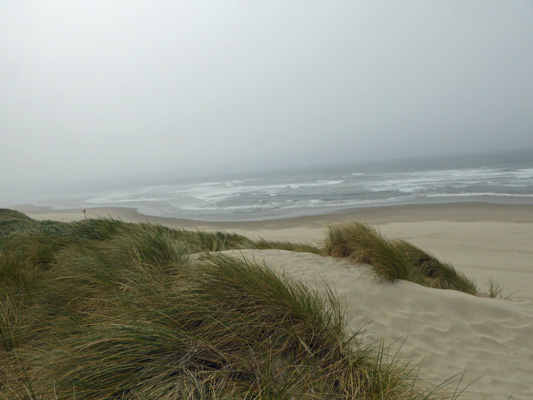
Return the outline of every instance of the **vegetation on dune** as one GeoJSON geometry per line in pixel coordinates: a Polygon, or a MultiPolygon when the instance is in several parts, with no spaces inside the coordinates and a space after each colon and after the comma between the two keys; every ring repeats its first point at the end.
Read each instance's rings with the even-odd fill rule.
{"type": "Polygon", "coordinates": [[[3,231],[4,227],[4,223],[5,224],[11,221],[19,222],[24,221],[33,221],[32,219],[23,213],[15,210],[0,208],[0,223],[3,231]]]}
{"type": "Polygon", "coordinates": [[[403,240],[390,240],[383,236],[374,228],[366,224],[355,222],[346,224],[329,226],[329,230],[325,246],[326,254],[337,257],[346,257],[355,263],[365,263],[371,265],[378,276],[390,280],[402,279],[433,288],[451,289],[475,295],[480,294],[474,283],[450,265],[439,260],[430,254],[403,240]]]}
{"type": "Polygon", "coordinates": [[[258,239],[260,240],[254,241],[250,244],[250,248],[259,249],[272,249],[311,253],[322,255],[324,251],[320,248],[311,244],[295,243],[287,241],[271,241],[263,239],[258,239]]]}
{"type": "MultiPolygon", "coordinates": [[[[320,291],[315,291],[262,265],[212,253],[221,250],[251,248],[272,248],[319,253],[324,250],[312,246],[262,240],[252,241],[243,236],[221,232],[175,230],[158,225],[126,223],[109,219],[87,220],[69,223],[32,220],[9,210],[0,210],[0,398],[13,399],[425,399],[451,398],[422,388],[411,367],[394,358],[385,363],[386,353],[383,348],[361,347],[357,334],[348,330],[343,311],[333,291],[326,287],[320,291]],[[203,253],[203,258],[189,258],[191,253],[203,253]]],[[[335,245],[328,243],[328,253],[370,263],[377,259],[372,255],[356,256],[353,243],[338,228],[335,245]]],[[[429,268],[433,261],[410,247],[404,247],[410,261],[417,258],[429,268]]]]}
{"type": "Polygon", "coordinates": [[[31,223],[33,220],[24,214],[20,212],[13,210],[2,208],[0,208],[0,246],[2,246],[2,239],[14,230],[19,229],[26,223],[31,223]]]}

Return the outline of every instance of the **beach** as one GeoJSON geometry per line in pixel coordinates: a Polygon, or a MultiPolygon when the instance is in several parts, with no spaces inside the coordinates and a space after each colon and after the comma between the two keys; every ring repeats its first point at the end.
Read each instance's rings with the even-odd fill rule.
{"type": "MultiPolygon", "coordinates": [[[[87,208],[86,218],[113,218],[131,222],[151,222],[175,228],[221,230],[243,234],[249,237],[319,244],[325,237],[328,225],[354,220],[375,225],[386,237],[404,239],[449,263],[475,281],[482,291],[488,291],[490,278],[503,288],[500,298],[477,297],[449,290],[432,289],[407,282],[379,282],[370,272],[368,267],[317,255],[277,250],[254,250],[230,251],[232,255],[266,263],[273,268],[305,281],[311,286],[320,287],[325,283],[335,289],[346,308],[353,330],[365,328],[364,343],[369,344],[381,341],[392,349],[401,348],[399,352],[419,366],[421,376],[436,385],[451,377],[448,389],[465,390],[462,399],[533,399],[533,245],[533,206],[474,202],[358,208],[326,214],[284,219],[240,222],[205,222],[174,218],[150,217],[128,208],[87,208]]],[[[17,209],[36,220],[75,221],[86,217],[82,209],[56,210],[45,207],[24,206],[17,209]]]]}

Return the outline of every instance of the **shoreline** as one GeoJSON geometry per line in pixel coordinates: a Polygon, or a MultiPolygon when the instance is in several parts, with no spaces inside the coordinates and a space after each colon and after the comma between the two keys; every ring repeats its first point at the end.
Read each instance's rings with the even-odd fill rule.
{"type": "MultiPolygon", "coordinates": [[[[251,226],[260,228],[292,225],[297,226],[312,224],[334,223],[349,219],[363,220],[372,224],[378,224],[396,222],[417,222],[435,220],[441,221],[472,222],[487,221],[525,223],[533,223],[533,204],[519,204],[476,201],[466,201],[462,202],[454,202],[382,205],[354,207],[332,211],[322,212],[316,211],[308,215],[282,216],[275,218],[252,220],[207,220],[165,216],[155,216],[143,213],[133,207],[87,207],[87,218],[118,218],[128,222],[137,222],[150,221],[188,227],[193,226],[209,226],[218,227],[222,226],[239,227],[251,226]]],[[[36,219],[54,219],[66,222],[84,219],[83,208],[56,209],[52,206],[39,206],[30,204],[9,206],[8,207],[25,213],[36,219]]]]}

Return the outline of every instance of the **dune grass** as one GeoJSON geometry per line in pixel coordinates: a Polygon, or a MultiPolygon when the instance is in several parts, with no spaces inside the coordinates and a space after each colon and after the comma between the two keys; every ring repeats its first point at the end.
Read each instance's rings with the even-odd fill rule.
{"type": "Polygon", "coordinates": [[[399,279],[410,281],[422,285],[434,288],[451,289],[475,295],[481,295],[473,282],[448,264],[439,260],[430,254],[403,240],[391,240],[383,236],[374,228],[366,224],[355,222],[330,226],[324,250],[326,254],[336,257],[345,257],[356,263],[365,263],[371,265],[378,276],[385,279],[393,281],[399,279]]]}
{"type": "MultiPolygon", "coordinates": [[[[296,251],[321,252],[317,247],[283,242],[252,241],[242,236],[220,232],[182,231],[149,224],[131,224],[110,220],[86,220],[72,223],[40,222],[9,214],[9,224],[0,225],[0,334],[0,399],[377,399],[430,399],[453,398],[418,383],[414,369],[397,357],[388,359],[385,348],[362,347],[358,334],[347,329],[344,312],[334,292],[327,287],[317,291],[273,271],[267,266],[212,253],[233,248],[277,248],[296,251]],[[202,259],[188,257],[193,253],[203,253],[202,259]]],[[[5,220],[0,211],[0,224],[5,220]]]]}

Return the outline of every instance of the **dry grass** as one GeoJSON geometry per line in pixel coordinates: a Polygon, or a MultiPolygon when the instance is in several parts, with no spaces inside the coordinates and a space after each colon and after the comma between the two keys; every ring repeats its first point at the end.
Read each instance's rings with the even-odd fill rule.
{"type": "Polygon", "coordinates": [[[437,399],[454,397],[424,389],[412,367],[395,357],[388,358],[384,348],[360,347],[357,333],[349,330],[335,293],[327,287],[317,291],[261,265],[209,252],[231,248],[268,247],[318,252],[313,246],[263,241],[255,242],[234,234],[179,231],[148,224],[131,224],[110,220],[89,220],[67,224],[21,220],[11,224],[1,240],[0,255],[0,398],[11,399],[396,399],[437,399]],[[190,261],[189,254],[203,252],[202,260],[190,261]]]}

